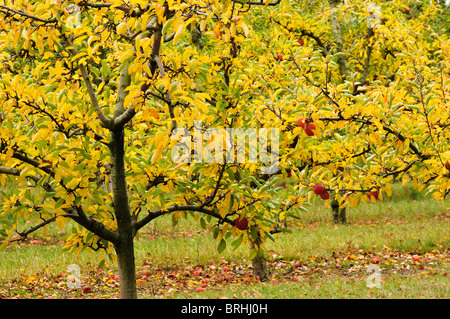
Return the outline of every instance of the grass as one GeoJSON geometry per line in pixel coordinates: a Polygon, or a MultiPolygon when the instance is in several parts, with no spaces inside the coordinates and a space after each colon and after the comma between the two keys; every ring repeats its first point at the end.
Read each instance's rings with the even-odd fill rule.
{"type": "MultiPolygon", "coordinates": [[[[228,247],[221,255],[217,255],[217,244],[209,230],[200,230],[198,223],[191,218],[181,221],[173,228],[170,216],[157,219],[142,231],[135,244],[136,263],[141,297],[162,298],[383,298],[449,298],[450,279],[448,275],[450,239],[448,230],[450,222],[448,204],[424,198],[423,194],[411,190],[410,186],[402,187],[396,184],[393,188],[393,197],[377,203],[363,203],[357,208],[347,209],[347,225],[333,225],[330,209],[323,206],[323,202],[317,203],[298,220],[290,221],[291,234],[279,234],[276,242],[268,241],[268,257],[273,279],[268,283],[256,282],[247,272],[251,270],[247,246],[234,250],[228,247]],[[384,282],[380,288],[368,288],[366,284],[368,274],[366,270],[371,258],[377,256],[381,261],[382,277],[384,282]],[[202,266],[211,283],[202,294],[193,294],[191,289],[199,285],[200,279],[192,277],[193,268],[202,266]],[[233,269],[231,279],[224,279],[224,264],[233,269]],[[412,262],[411,257],[414,253],[422,257],[420,262],[412,262]],[[140,273],[145,269],[151,270],[152,276],[147,278],[140,273]],[[335,269],[335,263],[341,263],[342,269],[335,269]],[[294,262],[301,264],[301,268],[294,268],[294,262]],[[211,270],[209,265],[218,265],[211,270]]],[[[117,296],[117,283],[111,279],[117,271],[113,263],[107,263],[105,270],[98,270],[102,254],[86,252],[77,255],[63,251],[59,241],[71,226],[67,225],[62,230],[51,224],[45,234],[39,233],[29,240],[40,240],[43,244],[33,245],[30,241],[11,247],[0,253],[0,296],[16,296],[34,298],[50,294],[59,298],[86,297],[79,292],[63,289],[67,275],[67,267],[71,264],[79,265],[83,279],[96,285],[98,298],[109,298],[117,296]],[[41,283],[36,277],[48,278],[41,283]],[[30,284],[34,289],[32,294],[29,289],[30,284]]]]}

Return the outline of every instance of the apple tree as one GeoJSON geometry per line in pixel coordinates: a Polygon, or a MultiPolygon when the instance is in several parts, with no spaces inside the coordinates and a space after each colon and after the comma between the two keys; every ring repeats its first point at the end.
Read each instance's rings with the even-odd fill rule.
{"type": "MultiPolygon", "coordinates": [[[[234,248],[247,243],[253,247],[251,258],[260,259],[267,238],[273,238],[281,209],[284,213],[300,208],[304,199],[299,192],[284,193],[291,202],[288,208],[280,209],[281,200],[272,201],[278,190],[273,186],[277,179],[255,179],[267,165],[257,161],[237,161],[232,157],[240,150],[216,157],[217,161],[205,162],[217,145],[229,143],[224,134],[209,134],[215,130],[248,129],[252,123],[251,87],[264,85],[256,67],[246,61],[254,48],[246,16],[253,5],[274,6],[280,2],[210,1],[146,1],[140,0],[99,2],[48,0],[44,1],[24,0],[0,4],[0,56],[2,77],[0,81],[0,183],[3,187],[0,217],[8,222],[10,229],[2,229],[6,245],[54,222],[60,227],[69,222],[76,222],[71,235],[67,238],[65,248],[79,252],[86,247],[102,251],[118,260],[121,298],[137,298],[133,241],[137,233],[156,218],[170,213],[175,224],[181,218],[193,215],[202,228],[211,223],[221,253],[230,241],[234,248]],[[31,222],[31,228],[22,228],[24,220],[31,222]],[[178,152],[183,141],[188,152],[178,152]],[[185,161],[176,161],[181,155],[185,161]]],[[[266,140],[264,146],[275,149],[275,144],[266,140]]]]}

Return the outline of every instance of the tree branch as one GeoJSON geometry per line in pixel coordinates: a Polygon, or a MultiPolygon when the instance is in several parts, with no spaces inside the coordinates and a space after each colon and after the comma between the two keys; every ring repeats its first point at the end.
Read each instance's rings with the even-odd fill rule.
{"type": "MultiPolygon", "coordinates": [[[[138,17],[140,16],[151,8],[151,3],[149,3],[142,9],[140,9],[132,11],[132,7],[125,6],[123,5],[113,7],[115,8],[126,13],[128,15],[132,17],[138,17]]],[[[109,8],[115,4],[113,3],[92,3],[84,1],[77,3],[78,6],[83,7],[87,7],[99,9],[102,8],[109,8]]]]}
{"type": "MultiPolygon", "coordinates": [[[[97,112],[98,117],[104,126],[109,129],[112,129],[112,124],[110,120],[106,117],[102,111],[98,102],[97,97],[94,91],[86,66],[82,63],[79,62],[78,65],[87,90],[92,104],[97,112]]],[[[72,41],[66,36],[63,33],[62,36],[67,43],[70,48],[69,50],[74,57],[78,54],[72,41]]]]}
{"type": "Polygon", "coordinates": [[[271,1],[269,0],[265,0],[255,1],[237,0],[233,0],[233,3],[235,3],[243,5],[255,5],[266,6],[264,5],[270,6],[274,6],[278,5],[281,1],[282,0],[276,0],[273,2],[269,2],[267,5],[267,1],[271,1]]]}
{"type": "Polygon", "coordinates": [[[210,197],[209,199],[202,203],[200,207],[202,208],[209,205],[214,199],[217,194],[220,184],[222,178],[226,167],[226,163],[224,163],[220,171],[213,193],[210,197]]]}
{"type": "Polygon", "coordinates": [[[174,212],[179,211],[194,211],[203,213],[224,221],[232,225],[235,225],[234,221],[227,218],[222,218],[219,213],[217,213],[214,211],[200,206],[192,205],[173,205],[154,212],[148,213],[149,214],[135,224],[136,232],[141,228],[154,219],[160,216],[174,212]]]}
{"type": "Polygon", "coordinates": [[[51,218],[43,221],[35,226],[34,226],[27,230],[22,232],[17,231],[17,229],[14,229],[14,230],[18,235],[22,237],[22,238],[15,240],[11,240],[10,242],[21,240],[25,239],[29,234],[43,227],[44,227],[52,222],[54,222],[58,216],[55,216],[51,218]]]}
{"type": "Polygon", "coordinates": [[[16,151],[14,151],[12,157],[21,161],[25,163],[29,164],[38,169],[44,172],[54,178],[56,173],[51,169],[47,166],[42,165],[45,164],[34,159],[29,157],[23,153],[16,151]]]}
{"type": "Polygon", "coordinates": [[[22,11],[12,9],[4,5],[0,5],[0,9],[2,9],[8,11],[26,18],[31,19],[35,21],[41,22],[46,24],[57,23],[57,20],[55,19],[45,19],[34,16],[26,13],[22,11]]]}

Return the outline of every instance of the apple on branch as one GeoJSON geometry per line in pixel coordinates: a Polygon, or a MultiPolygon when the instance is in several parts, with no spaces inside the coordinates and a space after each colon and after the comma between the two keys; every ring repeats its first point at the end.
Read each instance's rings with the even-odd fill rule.
{"type": "Polygon", "coordinates": [[[316,195],[320,195],[325,192],[325,188],[322,184],[318,183],[314,185],[313,190],[316,195]]]}
{"type": "Polygon", "coordinates": [[[313,130],[317,129],[316,128],[316,126],[312,123],[306,123],[304,129],[305,133],[309,136],[314,136],[314,134],[313,130]]]}
{"type": "Polygon", "coordinates": [[[376,200],[378,200],[379,196],[379,194],[378,190],[371,190],[367,195],[369,198],[370,200],[372,197],[376,200]]]}
{"type": "Polygon", "coordinates": [[[450,163],[448,160],[445,164],[445,166],[449,171],[450,169],[450,163]]]}
{"type": "Polygon", "coordinates": [[[320,194],[320,197],[324,200],[328,200],[330,197],[330,195],[328,191],[324,191],[324,192],[320,194]]]}
{"type": "Polygon", "coordinates": [[[240,217],[235,220],[235,226],[240,230],[244,230],[248,228],[248,219],[244,216],[240,217]]]}
{"type": "Polygon", "coordinates": [[[299,118],[297,122],[298,123],[298,127],[300,127],[304,129],[306,123],[306,119],[304,118],[299,118]]]}

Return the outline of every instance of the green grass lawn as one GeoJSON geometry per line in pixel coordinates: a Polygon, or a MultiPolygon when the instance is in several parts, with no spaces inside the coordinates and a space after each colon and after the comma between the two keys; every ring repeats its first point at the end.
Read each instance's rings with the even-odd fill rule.
{"type": "MultiPolygon", "coordinates": [[[[271,271],[271,282],[261,283],[253,277],[248,247],[241,247],[236,250],[227,247],[221,255],[217,254],[217,243],[212,237],[211,230],[200,230],[199,224],[192,219],[183,220],[173,228],[170,216],[159,218],[142,230],[135,244],[139,297],[145,298],[449,298],[450,226],[449,200],[444,203],[424,198],[422,194],[396,184],[393,197],[382,202],[361,204],[358,208],[347,209],[347,225],[333,225],[330,209],[318,202],[298,220],[288,221],[292,234],[278,234],[276,242],[268,241],[268,261],[271,271]],[[367,269],[373,258],[379,258],[380,287],[368,288],[367,283],[369,275],[367,269]],[[413,254],[419,256],[419,261],[412,261],[413,254]],[[196,292],[201,285],[205,286],[203,292],[196,292]]],[[[116,265],[108,260],[102,270],[98,266],[103,257],[101,253],[93,253],[87,250],[79,255],[62,251],[61,239],[70,225],[61,230],[52,224],[45,232],[34,235],[26,241],[0,252],[0,298],[110,298],[119,297],[116,265]],[[92,293],[84,294],[78,289],[67,287],[67,267],[72,264],[79,265],[82,284],[92,286],[92,293]]]]}

